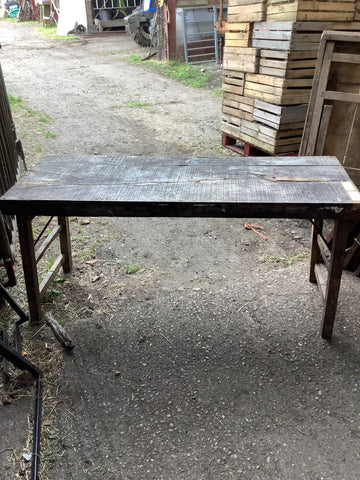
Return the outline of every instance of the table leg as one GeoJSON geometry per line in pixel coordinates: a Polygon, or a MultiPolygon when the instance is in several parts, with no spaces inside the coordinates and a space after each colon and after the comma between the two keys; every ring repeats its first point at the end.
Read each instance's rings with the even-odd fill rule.
{"type": "Polygon", "coordinates": [[[30,319],[33,323],[39,321],[41,316],[41,310],[39,286],[37,268],[32,230],[32,217],[17,215],[17,223],[19,235],[19,240],[26,288],[29,307],[30,319]]]}
{"type": "Polygon", "coordinates": [[[324,339],[331,340],[336,311],[343,267],[347,237],[351,223],[346,220],[339,219],[335,221],[331,252],[331,259],[328,271],[328,276],[324,302],[324,309],[322,321],[321,334],[324,339]]]}
{"type": "Polygon", "coordinates": [[[70,236],[69,221],[68,217],[58,216],[58,223],[62,228],[60,234],[60,250],[63,255],[64,259],[62,267],[65,273],[70,272],[72,268],[72,262],[71,241],[70,236]]]}

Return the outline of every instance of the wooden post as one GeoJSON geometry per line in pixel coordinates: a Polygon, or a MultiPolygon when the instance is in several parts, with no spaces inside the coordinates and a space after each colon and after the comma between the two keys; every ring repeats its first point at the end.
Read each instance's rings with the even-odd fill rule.
{"type": "Polygon", "coordinates": [[[30,319],[33,322],[38,322],[41,317],[41,310],[39,285],[33,237],[32,230],[32,217],[17,215],[17,222],[19,234],[19,239],[22,261],[26,288],[29,307],[30,319]]]}
{"type": "Polygon", "coordinates": [[[168,51],[169,59],[175,59],[179,56],[177,54],[176,31],[176,0],[168,0],[167,5],[169,21],[168,28],[168,39],[167,37],[168,45],[168,51]]]}

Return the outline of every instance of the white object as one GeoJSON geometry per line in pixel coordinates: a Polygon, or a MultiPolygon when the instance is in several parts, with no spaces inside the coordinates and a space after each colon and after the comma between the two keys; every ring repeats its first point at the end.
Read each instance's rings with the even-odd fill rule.
{"type": "Polygon", "coordinates": [[[60,12],[58,24],[57,29],[57,36],[66,36],[70,32],[75,29],[76,26],[81,25],[87,28],[87,20],[86,9],[84,0],[60,0],[60,12]]]}

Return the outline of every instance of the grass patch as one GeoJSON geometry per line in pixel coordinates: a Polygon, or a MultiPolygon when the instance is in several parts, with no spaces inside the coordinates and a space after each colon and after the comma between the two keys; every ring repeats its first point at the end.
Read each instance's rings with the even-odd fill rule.
{"type": "Polygon", "coordinates": [[[18,23],[17,20],[17,18],[15,17],[4,17],[0,19],[0,21],[4,21],[12,23],[18,23]]]}
{"type": "Polygon", "coordinates": [[[44,25],[38,26],[37,31],[44,36],[48,38],[54,39],[65,40],[72,40],[77,38],[77,36],[75,35],[58,36],[57,33],[57,26],[56,24],[53,24],[49,25],[44,25]]]}
{"type": "Polygon", "coordinates": [[[140,268],[140,262],[137,262],[137,263],[130,265],[132,264],[128,264],[124,265],[124,269],[127,275],[128,274],[132,274],[137,272],[140,268]]]}
{"type": "Polygon", "coordinates": [[[44,131],[44,133],[43,131],[45,138],[47,138],[51,139],[56,138],[56,134],[53,133],[47,130],[48,131],[44,131]]]}
{"type": "Polygon", "coordinates": [[[52,428],[54,429],[49,429],[45,432],[47,443],[47,448],[43,451],[42,456],[42,461],[44,469],[46,470],[52,467],[55,463],[58,457],[61,453],[63,449],[62,444],[62,439],[60,433],[58,429],[52,428]]]}
{"type": "Polygon", "coordinates": [[[126,107],[131,108],[142,108],[146,107],[151,106],[151,104],[147,102],[135,101],[127,101],[125,105],[126,107]]]}
{"type": "Polygon", "coordinates": [[[300,253],[285,257],[280,257],[276,255],[264,255],[259,258],[263,262],[271,262],[284,265],[289,266],[296,262],[296,261],[304,259],[307,255],[308,254],[304,252],[300,252],[300,253]]]}
{"type": "Polygon", "coordinates": [[[77,236],[72,236],[71,239],[72,241],[79,242],[88,242],[88,241],[90,237],[87,235],[75,235],[77,236]]]}
{"type": "MultiPolygon", "coordinates": [[[[32,108],[28,107],[20,96],[16,97],[8,93],[8,99],[10,107],[13,112],[19,112],[23,111],[30,117],[34,118],[38,122],[41,132],[45,138],[52,139],[57,135],[45,129],[45,125],[52,124],[53,120],[50,115],[44,113],[32,108]]],[[[36,152],[40,152],[44,149],[40,144],[35,147],[36,152]]],[[[23,132],[22,136],[24,137],[27,136],[27,132],[23,132]]]]}
{"type": "Polygon", "coordinates": [[[171,61],[160,61],[151,59],[143,61],[141,57],[133,55],[129,58],[129,62],[148,66],[152,69],[158,71],[162,76],[174,78],[182,83],[195,88],[203,88],[208,87],[213,78],[213,74],[210,72],[205,70],[201,67],[194,65],[190,65],[183,62],[170,60],[171,61]]]}
{"type": "Polygon", "coordinates": [[[210,91],[210,94],[214,97],[222,96],[223,93],[222,86],[215,88],[210,91]]]}
{"type": "Polygon", "coordinates": [[[47,114],[40,114],[39,118],[38,119],[39,122],[42,123],[52,123],[52,118],[47,114]]]}
{"type": "Polygon", "coordinates": [[[13,95],[9,94],[8,93],[8,98],[9,104],[11,109],[24,108],[24,106],[22,97],[14,97],[13,95]]]}

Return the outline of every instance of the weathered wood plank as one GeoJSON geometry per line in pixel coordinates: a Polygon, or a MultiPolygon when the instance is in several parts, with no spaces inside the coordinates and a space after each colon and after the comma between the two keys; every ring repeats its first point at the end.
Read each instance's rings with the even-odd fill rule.
{"type": "MultiPolygon", "coordinates": [[[[246,207],[274,206],[278,202],[282,204],[283,213],[288,205],[290,214],[302,217],[311,210],[313,216],[321,215],[325,204],[344,206],[354,203],[340,181],[349,179],[335,158],[315,157],[307,159],[298,158],[264,159],[208,158],[124,157],[80,156],[48,156],[33,171],[28,173],[1,198],[1,208],[4,213],[13,213],[18,211],[20,204],[23,215],[36,214],[107,216],[126,216],[141,215],[168,216],[209,215],[244,215],[246,207]],[[278,177],[294,178],[294,181],[273,181],[278,177]],[[315,182],[315,178],[323,178],[321,182],[315,182]],[[266,180],[270,174],[271,181],[266,180]],[[303,181],[295,181],[301,177],[303,181]]],[[[341,208],[327,213],[334,216],[341,214],[341,208]]],[[[276,216],[271,208],[267,213],[276,216]]],[[[268,131],[262,129],[262,136],[268,131]]],[[[266,208],[261,212],[266,216],[266,208]]]]}

